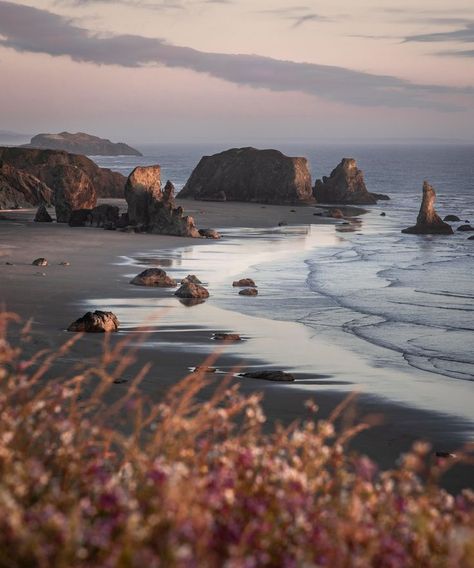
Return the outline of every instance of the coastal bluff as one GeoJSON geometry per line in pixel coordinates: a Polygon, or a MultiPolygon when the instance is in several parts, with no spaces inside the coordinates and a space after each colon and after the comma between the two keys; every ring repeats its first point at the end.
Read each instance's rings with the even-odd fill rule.
{"type": "Polygon", "coordinates": [[[377,203],[377,200],[388,200],[389,196],[369,192],[366,186],[363,173],[357,166],[356,160],[352,158],[343,158],[339,164],[334,168],[329,177],[325,176],[321,179],[316,181],[313,192],[314,197],[317,203],[354,204],[368,205],[377,203]]]}
{"type": "Polygon", "coordinates": [[[57,134],[52,134],[42,133],[32,137],[30,143],[22,146],[24,148],[35,148],[44,149],[63,150],[70,153],[98,156],[119,156],[123,155],[130,156],[143,156],[139,151],[126,144],[121,142],[117,143],[112,142],[108,139],[105,139],[82,132],[76,133],[62,132],[57,134]]]}
{"type": "MultiPolygon", "coordinates": [[[[85,156],[73,154],[64,151],[35,149],[15,147],[0,147],[0,163],[8,165],[22,174],[28,174],[36,178],[50,189],[54,199],[54,195],[57,190],[63,191],[68,181],[72,184],[76,178],[86,176],[98,197],[108,197],[123,198],[126,178],[121,174],[105,168],[100,168],[90,159],[85,156]],[[70,175],[64,176],[67,171],[70,175]]],[[[47,205],[50,201],[48,199],[30,200],[31,195],[20,186],[16,187],[25,194],[25,199],[20,206],[34,206],[43,202],[47,205]]],[[[71,195],[75,191],[74,184],[66,189],[71,195]]]]}
{"type": "Polygon", "coordinates": [[[210,156],[204,156],[193,171],[189,179],[179,194],[179,198],[193,198],[197,200],[254,202],[269,204],[291,204],[312,201],[312,190],[311,177],[306,158],[300,157],[288,157],[279,151],[270,149],[260,150],[251,147],[230,149],[210,156]]]}

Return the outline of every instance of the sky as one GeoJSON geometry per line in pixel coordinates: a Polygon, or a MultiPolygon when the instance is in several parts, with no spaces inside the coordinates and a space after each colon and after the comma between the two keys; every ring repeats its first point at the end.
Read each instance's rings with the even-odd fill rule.
{"type": "Polygon", "coordinates": [[[34,134],[39,132],[80,131],[130,143],[205,142],[303,141],[372,140],[385,139],[474,141],[474,1],[465,0],[439,0],[0,0],[0,130],[34,134]]]}

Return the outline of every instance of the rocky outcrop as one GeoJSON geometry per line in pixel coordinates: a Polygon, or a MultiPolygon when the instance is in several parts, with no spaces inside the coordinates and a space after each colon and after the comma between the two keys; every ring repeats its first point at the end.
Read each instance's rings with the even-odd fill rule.
{"type": "Polygon", "coordinates": [[[54,196],[56,215],[56,219],[58,223],[69,223],[72,211],[83,209],[92,209],[96,206],[97,198],[95,188],[90,179],[85,172],[76,166],[68,165],[58,165],[48,171],[47,178],[50,186],[54,186],[54,196]]]}
{"type": "Polygon", "coordinates": [[[155,287],[176,287],[176,281],[167,275],[166,271],[158,268],[151,268],[145,270],[133,278],[130,283],[134,285],[140,286],[155,287]]]}
{"type": "Polygon", "coordinates": [[[256,285],[253,279],[249,278],[244,278],[233,282],[233,287],[255,287],[256,285]]]}
{"type": "Polygon", "coordinates": [[[166,184],[164,190],[161,189],[160,166],[154,166],[138,167],[134,169],[127,180],[125,188],[125,195],[128,205],[128,213],[130,224],[139,226],[146,232],[169,235],[192,237],[201,237],[192,217],[185,216],[181,207],[176,207],[174,196],[174,186],[169,180],[166,184]]]}
{"type": "Polygon", "coordinates": [[[44,205],[40,205],[35,215],[34,222],[46,222],[48,223],[53,221],[46,208],[44,205]]]}
{"type": "Polygon", "coordinates": [[[114,332],[118,331],[119,323],[118,318],[111,312],[97,310],[94,312],[88,312],[82,317],[70,324],[66,331],[78,332],[99,333],[110,332],[114,332]]]}
{"type": "Polygon", "coordinates": [[[187,299],[205,299],[209,297],[209,293],[207,289],[203,286],[189,281],[185,281],[187,282],[182,283],[179,289],[175,293],[176,297],[187,299]]]}
{"type": "Polygon", "coordinates": [[[255,288],[245,288],[239,291],[239,295],[246,296],[257,296],[258,294],[258,290],[255,288]]]}
{"type": "Polygon", "coordinates": [[[0,155],[0,209],[7,209],[26,208],[36,206],[43,204],[47,205],[51,205],[53,198],[53,191],[35,176],[20,170],[2,160],[0,155]]]}
{"type": "Polygon", "coordinates": [[[21,146],[27,148],[35,148],[59,150],[63,150],[70,153],[76,154],[112,156],[126,155],[135,156],[143,156],[140,152],[124,143],[114,143],[107,139],[102,138],[84,133],[76,133],[63,132],[56,134],[39,134],[31,138],[31,143],[21,146]]]}
{"type": "Polygon", "coordinates": [[[263,371],[255,371],[244,373],[239,374],[240,377],[249,378],[272,381],[277,382],[293,382],[295,379],[294,375],[282,371],[274,370],[265,370],[263,371]]]}
{"type": "Polygon", "coordinates": [[[180,198],[193,198],[197,200],[235,201],[285,204],[310,201],[312,196],[311,178],[306,159],[301,157],[289,157],[276,150],[258,150],[254,148],[240,148],[228,150],[211,156],[206,156],[202,158],[179,195],[180,198]]]}
{"type": "Polygon", "coordinates": [[[453,234],[453,230],[450,225],[444,222],[437,214],[434,207],[436,199],[436,194],[434,188],[426,181],[423,182],[423,195],[422,202],[417,219],[416,225],[403,230],[402,233],[415,234],[453,234]]]}
{"type": "MultiPolygon", "coordinates": [[[[0,162],[11,165],[18,170],[32,175],[48,186],[53,193],[56,189],[54,182],[57,177],[54,170],[58,166],[74,166],[81,170],[89,179],[95,190],[97,197],[112,197],[123,198],[124,194],[125,178],[122,174],[103,168],[98,167],[94,162],[85,156],[72,154],[63,151],[6,147],[0,147],[0,162]]],[[[39,201],[33,205],[39,205],[39,201]]]]}
{"type": "Polygon", "coordinates": [[[466,232],[474,231],[474,227],[473,227],[469,224],[463,224],[457,228],[457,231],[466,232]]]}
{"type": "Polygon", "coordinates": [[[380,199],[389,199],[387,195],[370,193],[365,184],[363,173],[357,166],[356,160],[352,158],[343,158],[339,165],[332,171],[329,177],[323,176],[322,180],[317,180],[314,187],[313,193],[314,197],[318,203],[336,203],[359,204],[375,204],[380,199]]]}

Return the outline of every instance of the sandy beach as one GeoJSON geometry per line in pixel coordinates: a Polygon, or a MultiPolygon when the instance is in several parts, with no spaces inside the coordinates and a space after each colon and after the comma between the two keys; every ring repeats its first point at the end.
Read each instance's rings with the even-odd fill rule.
{"type": "MultiPolygon", "coordinates": [[[[144,315],[141,324],[150,326],[137,352],[137,360],[127,372],[128,380],[144,363],[151,362],[152,368],[140,388],[154,400],[159,400],[165,391],[217,348],[211,338],[214,331],[238,331],[246,339],[243,343],[224,347],[216,364],[220,372],[210,377],[211,385],[200,395],[204,398],[229,372],[244,368],[281,366],[282,362],[269,360],[272,348],[280,353],[286,337],[294,359],[299,356],[290,345],[304,345],[306,340],[301,325],[246,316],[214,305],[212,297],[203,304],[191,308],[181,305],[170,290],[139,289],[129,284],[130,276],[139,272],[151,251],[165,251],[162,266],[168,270],[170,255],[180,247],[192,251],[195,246],[216,246],[215,242],[157,235],[130,234],[91,228],[71,228],[66,225],[33,223],[34,210],[2,212],[0,224],[0,299],[6,310],[18,313],[25,320],[32,317],[32,339],[27,348],[30,354],[42,348],[55,348],[71,337],[64,329],[88,309],[112,309],[122,322],[121,331],[111,339],[115,342],[128,336],[133,344],[139,327],[134,320],[127,321],[128,313],[144,315]],[[48,258],[49,267],[32,266],[30,262],[39,257],[48,258]],[[138,297],[141,312],[133,311],[138,297]],[[134,258],[136,266],[129,264],[134,258]]],[[[383,467],[389,467],[417,438],[432,442],[434,451],[453,451],[462,446],[472,425],[462,417],[432,412],[394,402],[366,391],[358,396],[356,404],[357,416],[383,415],[384,422],[358,437],[352,445],[374,458],[383,467]]],[[[261,381],[237,379],[244,392],[264,392],[263,403],[270,428],[277,420],[287,424],[306,416],[304,402],[311,397],[320,406],[320,416],[326,416],[353,388],[348,379],[315,368],[313,372],[298,373],[296,382],[290,386],[261,381]]],[[[311,225],[316,233],[318,224],[333,226],[335,221],[314,216],[315,208],[187,201],[183,203],[187,213],[194,216],[199,226],[216,228],[275,227],[283,221],[296,228],[311,225]]],[[[56,373],[75,362],[92,361],[101,353],[103,337],[89,334],[76,343],[65,358],[57,362],[51,372],[56,373]]],[[[473,485],[472,469],[455,468],[446,478],[448,487],[455,489],[473,485]]],[[[349,357],[342,347],[329,344],[321,356],[326,362],[349,357]]],[[[199,271],[182,264],[179,273],[199,271]]],[[[127,383],[115,385],[117,394],[127,388],[127,383]]],[[[355,359],[347,365],[361,363],[355,359]]]]}

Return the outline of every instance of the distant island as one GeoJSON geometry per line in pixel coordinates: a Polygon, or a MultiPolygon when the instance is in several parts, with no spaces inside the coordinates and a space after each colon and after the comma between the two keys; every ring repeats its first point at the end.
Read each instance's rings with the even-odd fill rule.
{"type": "Polygon", "coordinates": [[[84,133],[76,133],[62,132],[57,134],[50,134],[42,133],[32,137],[30,143],[21,146],[25,148],[32,148],[62,150],[76,154],[111,156],[127,155],[134,156],[142,156],[142,154],[137,150],[124,143],[114,143],[107,139],[103,139],[95,136],[84,133]]]}

